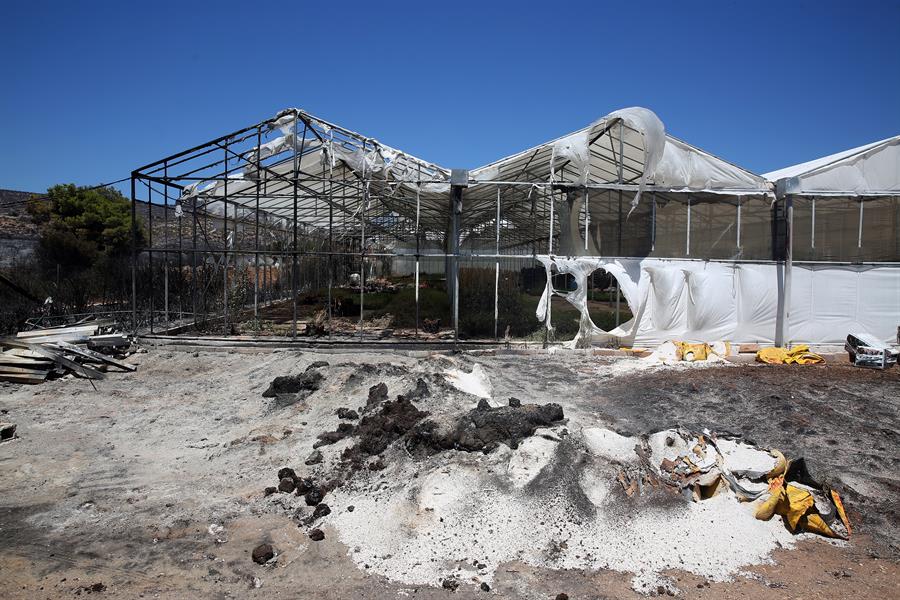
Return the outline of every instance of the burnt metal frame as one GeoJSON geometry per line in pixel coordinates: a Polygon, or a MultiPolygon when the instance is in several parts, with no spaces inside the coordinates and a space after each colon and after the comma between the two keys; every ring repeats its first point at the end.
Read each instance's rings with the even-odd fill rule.
{"type": "MultiPolygon", "coordinates": [[[[163,256],[165,266],[165,322],[168,329],[168,267],[175,252],[181,271],[183,256],[190,255],[190,284],[193,324],[198,324],[198,259],[220,253],[223,270],[222,320],[224,333],[229,333],[229,264],[237,265],[242,256],[252,256],[254,268],[252,309],[258,318],[261,292],[269,301],[285,296],[284,279],[278,275],[278,294],[273,294],[273,270],[264,265],[260,284],[260,259],[278,261],[279,269],[291,260],[290,293],[292,300],[291,339],[297,339],[297,298],[301,288],[299,260],[305,257],[326,258],[328,298],[327,321],[331,340],[333,259],[357,257],[361,269],[359,339],[364,340],[365,283],[367,262],[377,258],[415,259],[416,305],[416,337],[420,326],[418,289],[421,258],[444,259],[456,264],[461,259],[492,259],[495,263],[494,336],[497,340],[500,261],[533,262],[538,254],[553,254],[554,240],[560,233],[553,206],[565,192],[579,189],[585,198],[582,220],[587,244],[590,190],[618,192],[619,244],[622,238],[622,192],[636,192],[642,167],[627,157],[621,121],[614,122],[591,138],[594,143],[607,134],[616,172],[603,172],[609,183],[572,184],[577,174],[563,161],[545,181],[531,170],[533,162],[545,146],[524,153],[511,180],[486,182],[471,179],[466,190],[449,186],[449,172],[433,164],[396,151],[376,141],[295,109],[135,169],[131,174],[132,226],[132,315],[136,332],[138,323],[137,270],[140,255],[145,251],[152,266],[155,254],[163,256]],[[178,216],[178,247],[170,247],[168,219],[169,203],[191,213],[191,245],[187,249],[178,216]],[[367,169],[370,153],[406,167],[406,178],[396,178],[367,169]],[[146,204],[150,229],[147,248],[138,249],[138,204],[146,204]],[[153,245],[153,213],[162,198],[164,239],[162,248],[153,245]],[[240,233],[252,222],[252,248],[240,247],[240,233]],[[321,248],[300,248],[299,240],[318,233],[321,248]],[[221,247],[210,237],[209,221],[222,226],[221,247]],[[303,163],[320,155],[318,173],[303,163]],[[137,199],[138,182],[147,188],[147,201],[137,199]],[[282,147],[263,148],[290,136],[290,145],[282,147]],[[465,198],[467,210],[456,215],[452,208],[465,198]],[[347,161],[348,154],[362,160],[355,169],[347,161]],[[398,241],[415,252],[398,252],[398,241]],[[542,220],[550,227],[542,234],[537,226],[542,220]],[[266,141],[278,129],[285,136],[266,141]],[[261,242],[260,232],[277,243],[261,242]],[[320,206],[327,207],[327,214],[320,214],[320,206]],[[212,210],[220,204],[221,216],[212,210]],[[446,231],[448,222],[458,224],[446,231]],[[229,234],[229,205],[232,209],[229,234]],[[177,200],[169,190],[179,192],[177,200]]],[[[154,279],[150,270],[150,332],[154,332],[154,279]]],[[[643,189],[654,197],[673,190],[648,185],[643,189]]],[[[458,270],[448,270],[448,289],[456,290],[458,270]]],[[[458,335],[457,303],[454,299],[454,344],[458,335]]]]}

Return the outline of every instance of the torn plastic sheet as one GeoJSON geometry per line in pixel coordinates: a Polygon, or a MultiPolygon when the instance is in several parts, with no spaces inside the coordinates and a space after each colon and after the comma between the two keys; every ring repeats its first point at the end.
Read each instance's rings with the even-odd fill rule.
{"type": "MultiPolygon", "coordinates": [[[[548,309],[552,295],[563,297],[580,311],[579,332],[565,347],[588,347],[593,342],[612,342],[631,347],[655,347],[669,340],[770,344],[774,343],[783,268],[775,264],[734,263],[675,259],[618,259],[595,257],[562,257],[544,255],[536,257],[546,269],[547,282],[535,315],[552,332],[552,315],[548,309]],[[609,332],[593,325],[587,307],[587,277],[600,267],[616,278],[633,318],[609,332]],[[576,289],[570,292],[554,290],[552,280],[554,273],[569,273],[575,278],[576,289]]],[[[896,337],[897,307],[900,302],[900,281],[896,267],[856,265],[793,265],[792,293],[786,339],[791,344],[843,344],[848,330],[864,329],[888,343],[896,337]]]]}
{"type": "Polygon", "coordinates": [[[615,277],[622,292],[630,306],[636,306],[638,302],[638,288],[618,259],[614,260],[599,258],[566,258],[543,255],[536,258],[544,265],[546,273],[546,285],[536,311],[537,318],[544,323],[548,330],[553,331],[549,306],[553,295],[561,296],[578,309],[580,314],[579,329],[574,339],[563,345],[567,347],[580,348],[589,346],[595,338],[610,339],[617,337],[614,332],[608,332],[596,326],[591,319],[587,306],[587,279],[596,269],[602,269],[615,277]],[[552,283],[553,270],[561,274],[570,274],[574,277],[576,285],[575,290],[563,293],[555,290],[552,283]]]}

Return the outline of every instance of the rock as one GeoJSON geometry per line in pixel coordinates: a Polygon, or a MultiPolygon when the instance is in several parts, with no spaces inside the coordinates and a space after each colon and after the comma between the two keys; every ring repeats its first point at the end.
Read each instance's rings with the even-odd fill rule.
{"type": "MultiPolygon", "coordinates": [[[[407,399],[401,396],[394,401],[384,401],[377,412],[367,414],[362,417],[355,429],[354,434],[360,439],[353,447],[345,449],[342,455],[343,459],[361,466],[367,457],[381,454],[389,445],[412,429],[420,421],[428,414],[419,410],[407,399]]],[[[384,389],[386,394],[386,385],[384,389]]]]}
{"type": "Polygon", "coordinates": [[[295,480],[289,477],[285,477],[280,480],[278,487],[278,490],[282,492],[289,493],[294,491],[296,487],[295,480]]]}
{"type": "Polygon", "coordinates": [[[438,333],[440,329],[441,325],[441,319],[434,319],[424,318],[423,321],[422,328],[424,332],[429,333],[438,333]]]}
{"type": "Polygon", "coordinates": [[[308,366],[307,365],[306,371],[308,371],[324,367],[329,366],[329,362],[321,360],[319,361],[315,361],[308,366]]]}
{"type": "Polygon", "coordinates": [[[343,439],[354,432],[354,426],[349,423],[339,423],[337,430],[329,432],[323,432],[317,436],[317,442],[314,443],[313,448],[317,448],[326,445],[331,445],[343,439]]]}
{"type": "Polygon", "coordinates": [[[563,410],[560,405],[553,403],[543,405],[527,404],[518,407],[508,406],[495,407],[485,406],[486,402],[482,400],[476,408],[461,416],[453,429],[448,432],[438,427],[433,421],[427,420],[417,425],[406,446],[411,449],[423,447],[432,453],[453,449],[473,452],[477,451],[486,453],[491,451],[501,443],[507,444],[511,448],[516,449],[522,440],[532,435],[538,427],[546,427],[564,418],[563,410]]]}
{"type": "Polygon", "coordinates": [[[492,408],[490,404],[486,399],[483,398],[478,401],[476,408],[476,410],[484,411],[492,408]]]}
{"type": "Polygon", "coordinates": [[[419,400],[430,396],[431,394],[426,382],[422,379],[418,377],[415,388],[405,395],[406,398],[410,400],[419,400]]]}
{"type": "Polygon", "coordinates": [[[264,492],[264,496],[266,497],[271,495],[277,492],[278,491],[277,487],[273,486],[269,486],[265,488],[264,492]]]}
{"type": "Polygon", "coordinates": [[[568,594],[564,593],[560,593],[556,595],[555,600],[569,600],[568,594]]]}
{"type": "Polygon", "coordinates": [[[388,394],[388,389],[385,383],[383,382],[369,388],[367,406],[370,406],[387,400],[388,394]]]}
{"type": "Polygon", "coordinates": [[[298,394],[300,398],[304,398],[320,388],[325,378],[319,370],[313,369],[298,375],[281,376],[277,377],[271,382],[269,388],[261,395],[265,398],[275,398],[280,395],[289,394],[298,394]]]}
{"type": "Polygon", "coordinates": [[[274,548],[269,544],[260,544],[252,551],[252,558],[254,562],[261,565],[266,563],[274,557],[274,548]]]}
{"type": "Polygon", "coordinates": [[[312,519],[316,520],[325,516],[331,513],[331,511],[328,505],[324,503],[319,503],[316,507],[312,515],[312,519]]]}
{"type": "Polygon", "coordinates": [[[17,425],[13,423],[7,422],[0,422],[0,441],[5,441],[13,439],[15,435],[17,425]]]}
{"type": "Polygon", "coordinates": [[[510,399],[509,397],[508,405],[511,407],[521,407],[521,401],[515,397],[511,397],[510,399]]]}
{"type": "Polygon", "coordinates": [[[314,541],[321,541],[325,539],[325,534],[321,529],[315,528],[309,531],[309,538],[314,541]]]}
{"type": "Polygon", "coordinates": [[[300,496],[304,495],[312,489],[314,485],[312,478],[297,478],[295,481],[297,495],[300,496]]]}
{"type": "Polygon", "coordinates": [[[371,471],[380,471],[385,469],[386,467],[385,463],[379,458],[368,465],[368,469],[371,471]]]}
{"type": "Polygon", "coordinates": [[[354,505],[350,505],[346,507],[348,512],[352,512],[355,510],[355,506],[354,505]]]}
{"type": "Polygon", "coordinates": [[[315,450],[306,458],[305,463],[307,465],[313,465],[321,463],[323,460],[323,456],[321,451],[315,450]]]}
{"type": "Polygon", "coordinates": [[[342,407],[337,409],[336,414],[340,419],[355,420],[359,418],[358,414],[355,410],[346,408],[347,407],[342,407]]]}
{"type": "Polygon", "coordinates": [[[297,479],[297,476],[294,470],[288,467],[283,467],[278,471],[277,475],[279,480],[283,479],[287,477],[293,479],[297,479]]]}
{"type": "Polygon", "coordinates": [[[480,587],[480,589],[484,592],[489,592],[491,589],[489,585],[485,582],[481,582],[480,587]]]}
{"type": "Polygon", "coordinates": [[[323,496],[324,498],[324,493],[322,489],[318,487],[314,487],[305,494],[304,499],[308,506],[315,506],[322,502],[323,496]]]}
{"type": "Polygon", "coordinates": [[[454,591],[458,588],[460,584],[457,580],[452,577],[446,577],[442,582],[442,587],[449,590],[454,591]]]}

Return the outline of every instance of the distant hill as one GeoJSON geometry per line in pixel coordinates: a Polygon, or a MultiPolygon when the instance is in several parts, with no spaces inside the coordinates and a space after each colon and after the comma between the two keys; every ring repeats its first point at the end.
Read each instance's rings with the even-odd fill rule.
{"type": "Polygon", "coordinates": [[[0,189],[0,268],[9,268],[30,258],[37,246],[39,233],[38,228],[28,215],[26,208],[26,202],[33,197],[41,197],[43,193],[0,189]]]}

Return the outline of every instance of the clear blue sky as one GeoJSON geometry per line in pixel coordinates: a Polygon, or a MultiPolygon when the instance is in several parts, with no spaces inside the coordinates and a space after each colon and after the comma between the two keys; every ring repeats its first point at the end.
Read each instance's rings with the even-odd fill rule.
{"type": "Polygon", "coordinates": [[[0,187],[36,191],[58,182],[94,184],[127,176],[136,167],[268,117],[282,108],[295,106],[444,166],[472,168],[574,130],[615,109],[638,104],[655,110],[672,134],[752,170],[764,172],[900,133],[900,1],[788,2],[490,2],[229,2],[31,2],[2,2],[0,48],[0,187]]]}

